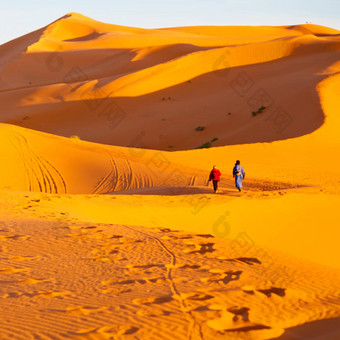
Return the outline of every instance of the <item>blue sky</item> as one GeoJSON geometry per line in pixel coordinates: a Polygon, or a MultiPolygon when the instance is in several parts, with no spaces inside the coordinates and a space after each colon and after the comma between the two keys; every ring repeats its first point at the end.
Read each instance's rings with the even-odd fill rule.
{"type": "Polygon", "coordinates": [[[142,1],[136,0],[61,0],[57,1],[45,0],[14,0],[2,2],[0,9],[0,44],[44,26],[69,12],[77,12],[97,20],[115,24],[149,28],[198,25],[280,25],[301,24],[307,21],[317,24],[340,29],[340,0],[170,0],[166,1],[146,0],[142,1]]]}

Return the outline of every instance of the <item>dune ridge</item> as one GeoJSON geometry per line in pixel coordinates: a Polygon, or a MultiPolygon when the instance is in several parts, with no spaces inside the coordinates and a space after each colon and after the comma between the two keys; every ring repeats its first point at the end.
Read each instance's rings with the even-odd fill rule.
{"type": "Polygon", "coordinates": [[[338,338],[340,279],[338,209],[340,202],[339,120],[340,70],[340,31],[316,25],[279,26],[185,27],[146,29],[105,24],[77,13],[68,13],[47,26],[0,46],[0,306],[0,333],[2,339],[249,339],[338,338]],[[240,159],[246,170],[243,193],[235,189],[231,171],[236,159],[240,159]],[[214,163],[222,171],[222,178],[217,194],[213,194],[207,177],[214,163]]]}
{"type": "MultiPolygon", "coordinates": [[[[76,135],[85,140],[113,145],[148,148],[169,151],[193,149],[214,138],[218,138],[216,146],[275,141],[299,136],[313,132],[323,124],[323,115],[315,88],[323,71],[339,59],[339,37],[333,29],[312,25],[277,27],[217,27],[203,28],[199,35],[195,28],[151,30],[128,28],[100,23],[77,14],[69,14],[42,29],[31,34],[35,41],[40,33],[40,38],[32,44],[32,38],[26,37],[26,51],[13,58],[4,58],[0,87],[0,102],[2,106],[1,122],[12,124],[68,137],[76,135]],[[273,106],[286,102],[285,109],[296,121],[279,134],[261,123],[270,118],[273,106]],[[253,118],[251,112],[256,110],[262,105],[267,107],[259,125],[260,117],[253,118]],[[243,100],[247,86],[259,88],[251,99],[243,100]],[[142,146],[135,141],[140,132],[139,124],[143,124],[145,135],[142,146]],[[301,112],[301,95],[305,98],[306,111],[301,112]],[[193,133],[198,126],[206,126],[204,133],[193,133]],[[130,38],[132,45],[126,47],[121,41],[127,42],[130,38]],[[88,124],[95,124],[97,129],[88,129],[88,124]],[[227,41],[240,35],[240,41],[227,41]],[[254,37],[252,41],[242,41],[250,36],[254,37]],[[302,82],[296,81],[297,71],[302,82]],[[290,100],[282,99],[285,92],[290,100]],[[246,86],[242,89],[242,82],[247,82],[246,86]],[[314,116],[311,120],[306,112],[314,116]]],[[[13,55],[13,51],[22,49],[21,43],[15,41],[2,45],[5,55],[13,55]]]]}

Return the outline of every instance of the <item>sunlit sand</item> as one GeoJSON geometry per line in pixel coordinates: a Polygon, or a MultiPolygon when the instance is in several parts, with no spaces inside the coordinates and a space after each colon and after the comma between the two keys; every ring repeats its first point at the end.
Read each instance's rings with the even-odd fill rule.
{"type": "Polygon", "coordinates": [[[144,29],[105,24],[75,13],[70,13],[43,28],[0,46],[0,93],[1,113],[0,136],[0,339],[194,339],[340,339],[340,254],[339,250],[340,162],[339,157],[340,31],[316,25],[269,27],[195,27],[144,29]],[[242,193],[235,188],[232,169],[239,158],[246,172],[242,193]],[[214,163],[223,174],[216,195],[207,179],[214,163]]]}

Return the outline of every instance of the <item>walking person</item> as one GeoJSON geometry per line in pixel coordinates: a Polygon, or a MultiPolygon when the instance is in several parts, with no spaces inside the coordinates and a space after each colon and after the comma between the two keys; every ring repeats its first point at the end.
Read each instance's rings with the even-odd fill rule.
{"type": "Polygon", "coordinates": [[[216,165],[214,165],[212,171],[210,172],[209,181],[213,181],[214,192],[215,194],[218,189],[218,182],[220,181],[221,173],[216,167],[216,165]]]}
{"type": "Polygon", "coordinates": [[[243,168],[240,164],[240,162],[241,161],[237,160],[235,165],[233,169],[233,176],[235,179],[235,183],[236,187],[240,192],[242,188],[242,181],[245,177],[245,172],[243,168]]]}

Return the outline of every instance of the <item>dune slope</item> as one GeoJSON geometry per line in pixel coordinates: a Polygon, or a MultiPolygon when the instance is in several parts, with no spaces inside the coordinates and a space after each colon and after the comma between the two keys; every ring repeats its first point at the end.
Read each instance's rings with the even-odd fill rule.
{"type": "Polygon", "coordinates": [[[340,257],[339,246],[340,162],[339,157],[340,31],[315,25],[271,27],[181,27],[148,30],[102,23],[76,13],[70,13],[43,28],[0,46],[0,335],[4,339],[254,339],[339,338],[340,257]],[[240,159],[246,171],[243,193],[235,190],[231,171],[236,159],[240,159]],[[214,195],[207,179],[213,164],[217,164],[223,175],[218,193],[214,195]]]}
{"type": "Polygon", "coordinates": [[[338,32],[321,26],[310,25],[279,27],[210,27],[194,28],[150,30],[103,24],[72,12],[40,30],[26,36],[26,49],[21,39],[2,45],[3,56],[0,88],[1,122],[13,124],[68,137],[76,135],[85,140],[107,144],[172,151],[194,149],[217,137],[216,146],[271,141],[285,139],[311,133],[322,125],[324,118],[315,89],[317,83],[326,77],[322,72],[340,58],[340,45],[338,32]],[[294,122],[278,135],[265,124],[279,106],[294,118],[294,122]],[[251,116],[262,106],[267,107],[261,116],[251,116]],[[137,139],[142,130],[145,135],[142,142],[137,139]],[[204,127],[203,132],[195,131],[199,127],[204,127]]]}

